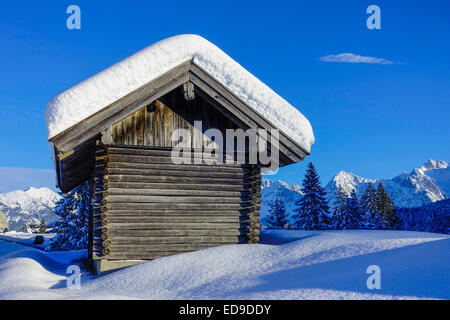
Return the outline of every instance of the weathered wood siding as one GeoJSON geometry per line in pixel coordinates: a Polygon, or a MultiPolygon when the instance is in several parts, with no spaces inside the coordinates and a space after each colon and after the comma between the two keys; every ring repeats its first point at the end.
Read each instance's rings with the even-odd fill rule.
{"type": "Polygon", "coordinates": [[[92,234],[92,251],[93,259],[121,260],[132,259],[151,259],[226,244],[258,242],[260,225],[259,221],[261,176],[260,169],[253,165],[242,165],[232,160],[220,165],[192,164],[177,165],[172,162],[170,148],[158,148],[106,145],[97,147],[95,178],[95,193],[93,205],[92,234]]]}
{"type": "Polygon", "coordinates": [[[179,135],[174,135],[175,139],[172,139],[172,135],[176,129],[185,129],[190,131],[191,141],[190,147],[195,148],[209,147],[213,142],[206,136],[203,133],[210,128],[215,128],[221,131],[225,140],[225,129],[237,129],[236,124],[215,109],[201,98],[197,97],[191,101],[186,101],[181,92],[174,91],[152,104],[139,110],[120,121],[104,131],[102,140],[104,144],[144,146],[173,147],[178,143],[179,135]],[[194,121],[202,121],[202,125],[201,131],[194,127],[194,121]]]}

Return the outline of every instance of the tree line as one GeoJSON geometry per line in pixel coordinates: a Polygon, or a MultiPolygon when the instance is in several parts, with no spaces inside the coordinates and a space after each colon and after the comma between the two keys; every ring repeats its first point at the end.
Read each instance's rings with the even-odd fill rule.
{"type": "Polygon", "coordinates": [[[397,211],[402,221],[402,229],[412,231],[421,231],[439,233],[450,234],[450,199],[446,199],[439,201],[414,208],[398,208],[397,211]]]}
{"type": "Polygon", "coordinates": [[[402,223],[394,205],[388,194],[380,182],[376,189],[369,183],[363,194],[359,198],[355,189],[348,196],[340,185],[336,192],[336,199],[331,209],[326,197],[326,193],[321,185],[318,173],[310,161],[302,185],[303,198],[295,202],[295,210],[290,220],[287,216],[285,204],[281,199],[277,198],[269,204],[269,214],[265,221],[269,228],[284,228],[302,230],[344,230],[359,229],[372,230],[376,229],[381,230],[396,230],[401,229],[402,223]]]}

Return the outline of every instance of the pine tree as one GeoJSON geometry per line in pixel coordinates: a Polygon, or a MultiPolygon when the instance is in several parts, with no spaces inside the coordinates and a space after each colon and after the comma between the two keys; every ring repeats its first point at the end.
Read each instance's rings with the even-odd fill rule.
{"type": "Polygon", "coordinates": [[[324,230],[329,229],[330,222],[328,202],[325,197],[326,194],[320,183],[318,175],[311,161],[310,162],[302,184],[303,197],[295,203],[297,207],[294,211],[296,213],[293,217],[293,226],[295,229],[310,230],[324,230]]]}
{"type": "Polygon", "coordinates": [[[397,214],[393,203],[389,195],[386,191],[380,182],[377,189],[377,208],[381,218],[382,229],[397,230],[401,227],[401,222],[400,218],[397,214]]]}
{"type": "Polygon", "coordinates": [[[361,209],[357,194],[355,189],[353,189],[349,198],[347,199],[345,209],[345,214],[347,222],[346,229],[361,229],[364,225],[362,219],[363,213],[361,209]]]}
{"type": "Polygon", "coordinates": [[[347,195],[344,191],[342,187],[338,184],[338,188],[335,193],[336,197],[334,204],[333,216],[332,218],[331,229],[338,230],[343,230],[347,224],[346,209],[346,203],[347,195]]]}
{"type": "Polygon", "coordinates": [[[286,210],[285,205],[283,201],[277,198],[269,204],[269,211],[268,209],[269,214],[268,219],[267,217],[266,222],[269,228],[276,229],[283,229],[287,227],[288,221],[286,215],[286,210]]]}
{"type": "Polygon", "coordinates": [[[380,182],[377,187],[377,193],[376,195],[377,199],[376,204],[377,202],[377,210],[379,214],[380,221],[380,225],[379,229],[384,230],[384,229],[388,229],[388,223],[387,221],[385,211],[386,213],[386,202],[387,204],[386,192],[381,182],[380,182]]]}
{"type": "Polygon", "coordinates": [[[363,218],[364,228],[369,230],[373,229],[377,229],[382,227],[381,217],[380,216],[377,207],[377,195],[375,189],[370,182],[362,195],[361,194],[360,202],[361,208],[363,212],[363,218]]]}
{"type": "Polygon", "coordinates": [[[41,234],[45,234],[47,229],[47,227],[44,219],[42,217],[42,219],[39,226],[39,233],[41,234]]]}
{"type": "Polygon", "coordinates": [[[55,213],[62,218],[57,222],[55,230],[57,234],[52,240],[52,244],[46,249],[51,250],[74,250],[87,248],[88,240],[88,223],[90,198],[89,185],[87,181],[73,190],[66,194],[62,194],[63,197],[56,203],[55,213]]]}

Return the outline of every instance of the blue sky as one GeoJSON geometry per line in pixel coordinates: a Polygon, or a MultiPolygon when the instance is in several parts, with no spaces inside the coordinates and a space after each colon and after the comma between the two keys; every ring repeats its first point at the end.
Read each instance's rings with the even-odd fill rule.
{"type": "MultiPolygon", "coordinates": [[[[259,1],[122,1],[18,1],[0,2],[0,147],[2,151],[0,167],[52,168],[46,134],[44,112],[47,101],[54,95],[154,42],[169,36],[185,33],[199,34],[217,45],[301,111],[311,121],[316,137],[311,156],[306,159],[315,163],[325,183],[341,169],[369,178],[388,178],[417,166],[431,158],[450,161],[450,40],[449,1],[338,1],[334,2],[294,1],[263,2],[259,1]],[[385,64],[324,62],[319,59],[325,55],[349,53],[386,59],[395,63],[385,64]],[[66,9],[71,3],[80,6],[82,15],[81,30],[67,30],[66,25],[66,9]],[[381,9],[381,30],[366,29],[366,7],[376,3],[381,9]]],[[[303,162],[283,169],[276,177],[291,183],[301,183],[307,163],[303,162]]]]}

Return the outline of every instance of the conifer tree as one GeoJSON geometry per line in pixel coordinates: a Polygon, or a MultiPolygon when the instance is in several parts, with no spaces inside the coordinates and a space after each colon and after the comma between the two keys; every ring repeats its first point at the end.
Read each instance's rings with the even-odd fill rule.
{"type": "Polygon", "coordinates": [[[88,182],[86,182],[66,194],[62,194],[63,197],[56,203],[55,213],[62,218],[56,224],[56,230],[57,235],[53,238],[51,243],[47,250],[74,250],[87,248],[88,240],[88,224],[90,197],[89,186],[88,182]]]}
{"type": "Polygon", "coordinates": [[[376,190],[370,182],[361,197],[360,200],[360,205],[363,212],[363,218],[364,228],[369,230],[373,229],[382,228],[381,218],[378,211],[377,206],[377,197],[376,190]]]}
{"type": "Polygon", "coordinates": [[[346,224],[348,223],[346,215],[346,203],[347,195],[343,189],[340,185],[338,185],[338,189],[335,193],[336,197],[334,204],[333,216],[332,218],[331,229],[337,230],[341,230],[345,229],[346,224]]]}
{"type": "Polygon", "coordinates": [[[308,230],[324,230],[329,229],[330,224],[329,209],[328,201],[325,199],[326,194],[320,183],[318,175],[311,161],[310,162],[302,184],[302,191],[304,195],[301,199],[296,202],[297,207],[294,211],[293,222],[293,226],[295,229],[308,230]]]}
{"type": "Polygon", "coordinates": [[[381,218],[382,229],[398,230],[401,226],[401,222],[400,218],[397,214],[393,203],[389,195],[384,188],[381,182],[379,182],[377,190],[377,208],[381,218]]]}
{"type": "Polygon", "coordinates": [[[268,209],[269,214],[268,219],[267,217],[266,222],[269,228],[276,229],[284,229],[288,225],[288,221],[286,215],[286,210],[285,205],[283,201],[277,198],[269,204],[269,211],[268,209]]]}
{"type": "Polygon", "coordinates": [[[362,219],[363,213],[361,209],[358,197],[355,189],[353,189],[349,198],[347,199],[345,209],[345,214],[347,222],[346,229],[354,229],[352,230],[364,228],[363,227],[363,223],[362,219]]]}

